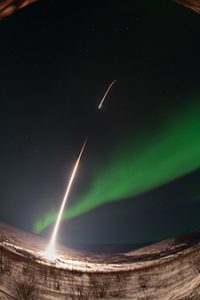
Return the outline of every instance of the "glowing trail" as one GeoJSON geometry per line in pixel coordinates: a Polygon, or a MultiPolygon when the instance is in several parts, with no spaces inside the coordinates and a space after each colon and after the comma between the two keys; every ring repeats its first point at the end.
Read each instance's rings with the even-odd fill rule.
{"type": "Polygon", "coordinates": [[[45,255],[50,258],[54,258],[55,256],[55,246],[57,234],[61,220],[65,206],[67,200],[69,195],[70,190],[76,174],[84,149],[86,145],[87,139],[84,142],[80,152],[73,169],[72,172],[64,197],[59,212],[52,235],[49,245],[46,251],[45,250],[45,255]]]}
{"type": "Polygon", "coordinates": [[[115,79],[109,86],[104,95],[98,107],[98,109],[101,109],[106,98],[110,90],[115,83],[116,81],[115,79]]]}

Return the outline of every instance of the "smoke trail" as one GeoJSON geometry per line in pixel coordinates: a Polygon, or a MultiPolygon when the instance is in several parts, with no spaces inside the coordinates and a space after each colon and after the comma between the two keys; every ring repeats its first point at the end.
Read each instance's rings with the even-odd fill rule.
{"type": "Polygon", "coordinates": [[[68,199],[69,194],[74,180],[75,176],[77,172],[80,161],[84,150],[86,145],[87,139],[84,142],[78,157],[76,161],[66,189],[66,190],[61,206],[58,215],[54,228],[49,245],[46,251],[45,252],[46,255],[50,257],[54,257],[55,255],[55,247],[57,235],[60,224],[65,206],[68,199]]]}
{"type": "MultiPolygon", "coordinates": [[[[200,103],[182,112],[175,115],[170,119],[166,120],[159,132],[153,136],[149,137],[144,136],[140,138],[139,146],[136,148],[135,143],[130,141],[115,153],[111,158],[109,164],[105,165],[97,173],[94,180],[87,191],[79,200],[72,204],[64,214],[64,219],[71,218],[79,215],[93,209],[98,206],[109,202],[118,201],[147,192],[195,170],[200,167],[200,123],[199,119],[200,113],[200,103]]],[[[40,232],[46,228],[47,224],[51,224],[54,220],[54,215],[52,212],[35,223],[34,232],[40,232]]]]}
{"type": "Polygon", "coordinates": [[[115,84],[116,80],[114,80],[109,86],[106,91],[101,101],[100,102],[99,106],[98,104],[98,109],[101,109],[108,94],[114,84],[115,84]]]}
{"type": "Polygon", "coordinates": [[[36,0],[1,0],[0,3],[0,20],[9,15],[10,15],[16,11],[22,8],[23,8],[28,5],[33,3],[34,2],[38,1],[36,0]]]}
{"type": "Polygon", "coordinates": [[[191,9],[197,13],[200,14],[200,1],[198,0],[176,0],[174,1],[185,6],[186,7],[190,8],[191,9]]]}

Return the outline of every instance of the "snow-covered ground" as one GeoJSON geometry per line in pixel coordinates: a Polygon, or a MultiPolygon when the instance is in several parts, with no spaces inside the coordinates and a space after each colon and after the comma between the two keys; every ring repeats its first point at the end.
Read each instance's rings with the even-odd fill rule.
{"type": "Polygon", "coordinates": [[[0,300],[16,298],[16,292],[21,288],[31,288],[37,292],[33,299],[46,299],[50,300],[57,299],[96,299],[100,298],[105,299],[117,298],[124,299],[199,299],[200,295],[200,233],[195,233],[179,239],[170,239],[142,248],[126,253],[117,253],[114,255],[101,255],[89,254],[59,245],[57,251],[57,255],[56,259],[49,259],[43,254],[47,245],[47,241],[37,236],[22,231],[0,222],[0,300]]]}

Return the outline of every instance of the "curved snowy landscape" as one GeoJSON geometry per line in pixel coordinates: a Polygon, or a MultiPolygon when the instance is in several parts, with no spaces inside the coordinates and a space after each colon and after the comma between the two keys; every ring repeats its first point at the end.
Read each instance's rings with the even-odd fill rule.
{"type": "Polygon", "coordinates": [[[49,260],[44,256],[42,252],[47,245],[47,241],[37,236],[19,230],[3,223],[0,223],[0,300],[19,299],[39,300],[70,299],[127,299],[199,299],[200,295],[200,233],[198,232],[179,238],[167,240],[129,252],[123,253],[96,255],[74,250],[63,246],[58,246],[58,256],[57,260],[49,260]]]}

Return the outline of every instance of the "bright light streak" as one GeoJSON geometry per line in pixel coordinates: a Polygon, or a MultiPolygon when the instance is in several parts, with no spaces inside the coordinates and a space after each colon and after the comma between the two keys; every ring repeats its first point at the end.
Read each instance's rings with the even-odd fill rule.
{"type": "Polygon", "coordinates": [[[44,253],[44,255],[50,259],[55,259],[56,255],[55,256],[55,251],[56,239],[59,227],[62,217],[63,212],[69,195],[71,187],[75,177],[84,149],[86,145],[87,139],[84,142],[80,152],[73,169],[71,174],[69,182],[63,199],[62,204],[60,208],[56,223],[55,224],[51,239],[48,247],[44,253]]]}
{"type": "Polygon", "coordinates": [[[106,97],[108,94],[113,85],[115,84],[116,80],[114,80],[109,86],[106,91],[98,107],[98,109],[101,109],[104,102],[106,98],[106,97]]]}

